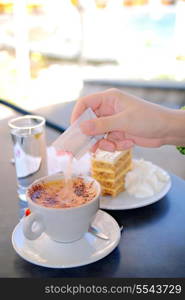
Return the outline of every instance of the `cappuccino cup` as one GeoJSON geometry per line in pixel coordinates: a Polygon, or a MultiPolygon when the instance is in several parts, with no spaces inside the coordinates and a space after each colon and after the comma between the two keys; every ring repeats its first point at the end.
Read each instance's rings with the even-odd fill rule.
{"type": "MultiPolygon", "coordinates": [[[[42,233],[46,234],[54,241],[66,243],[73,242],[83,237],[83,236],[88,230],[99,208],[99,202],[101,189],[99,183],[95,179],[88,176],[80,176],[81,180],[85,186],[87,185],[86,193],[83,200],[83,193],[78,193],[83,189],[78,189],[77,196],[80,195],[82,201],[78,204],[62,207],[54,205],[52,201],[48,201],[47,207],[44,203],[36,201],[34,197],[39,197],[39,187],[42,186],[42,196],[44,202],[44,197],[47,197],[48,193],[47,188],[49,189],[50,185],[55,182],[64,182],[64,178],[63,174],[55,174],[57,175],[52,175],[41,178],[30,185],[26,192],[26,196],[31,213],[30,215],[23,217],[23,232],[25,237],[30,240],[34,240],[40,237],[42,233]],[[89,185],[91,188],[91,197],[86,202],[88,190],[89,185]]],[[[66,204],[68,202],[66,198],[65,200],[66,204]]],[[[60,192],[58,197],[60,198],[60,192]]]]}

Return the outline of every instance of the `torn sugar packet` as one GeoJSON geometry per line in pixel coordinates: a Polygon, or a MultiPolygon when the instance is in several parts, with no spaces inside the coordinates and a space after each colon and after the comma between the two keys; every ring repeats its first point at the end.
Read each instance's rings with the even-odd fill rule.
{"type": "Polygon", "coordinates": [[[88,136],[82,133],[80,126],[81,123],[87,120],[97,118],[96,114],[93,112],[91,108],[89,108],[85,110],[85,111],[70,127],[53,142],[51,146],[55,148],[56,154],[61,155],[61,153],[67,154],[66,153],[73,155],[76,159],[80,159],[95,143],[104,137],[104,135],[92,136],[88,136]]]}

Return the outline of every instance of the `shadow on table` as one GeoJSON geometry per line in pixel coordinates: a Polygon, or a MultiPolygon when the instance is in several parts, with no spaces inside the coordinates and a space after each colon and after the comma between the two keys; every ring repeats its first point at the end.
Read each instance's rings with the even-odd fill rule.
{"type": "Polygon", "coordinates": [[[155,225],[155,223],[159,223],[168,212],[170,208],[170,202],[167,194],[164,198],[157,202],[153,204],[143,207],[135,209],[120,211],[122,210],[111,211],[107,211],[107,213],[111,214],[116,220],[120,226],[123,225],[126,229],[131,229],[136,227],[137,229],[140,228],[150,225],[155,225]]]}
{"type": "Polygon", "coordinates": [[[119,266],[120,258],[120,253],[118,248],[117,248],[107,256],[102,259],[98,261],[84,266],[78,267],[59,269],[55,269],[43,267],[38,266],[28,262],[19,257],[18,256],[14,262],[14,268],[16,273],[19,274],[19,277],[46,278],[52,278],[69,277],[73,278],[84,277],[114,277],[114,274],[119,266]]]}

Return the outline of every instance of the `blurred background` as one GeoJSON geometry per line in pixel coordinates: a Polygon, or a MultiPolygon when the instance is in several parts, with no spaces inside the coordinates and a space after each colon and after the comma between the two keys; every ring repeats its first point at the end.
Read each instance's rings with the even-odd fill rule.
{"type": "MultiPolygon", "coordinates": [[[[113,87],[117,87],[145,98],[151,101],[173,107],[178,107],[185,104],[185,40],[184,36],[185,22],[185,1],[180,0],[65,0],[0,0],[0,98],[10,101],[26,109],[31,110],[57,103],[72,101],[83,95],[113,87]]],[[[6,117],[6,109],[2,107],[0,113],[0,118],[6,117]]]]}

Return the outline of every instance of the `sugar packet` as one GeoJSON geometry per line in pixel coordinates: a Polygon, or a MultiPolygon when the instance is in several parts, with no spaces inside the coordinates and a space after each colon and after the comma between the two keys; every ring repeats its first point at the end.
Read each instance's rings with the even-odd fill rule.
{"type": "Polygon", "coordinates": [[[70,127],[53,142],[51,146],[55,148],[56,152],[59,153],[63,151],[66,152],[70,153],[71,155],[77,159],[80,159],[95,143],[104,137],[104,135],[92,136],[88,136],[81,132],[80,125],[84,121],[92,119],[97,118],[96,114],[93,112],[91,108],[89,108],[85,110],[85,111],[70,127]]]}

